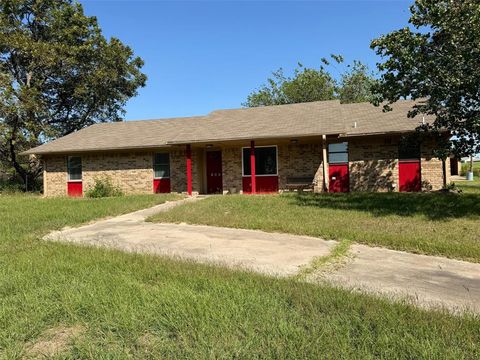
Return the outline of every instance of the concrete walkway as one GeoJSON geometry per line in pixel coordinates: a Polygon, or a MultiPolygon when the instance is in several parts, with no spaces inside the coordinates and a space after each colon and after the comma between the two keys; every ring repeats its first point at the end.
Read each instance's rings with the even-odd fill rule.
{"type": "MultiPolygon", "coordinates": [[[[336,242],[311,237],[246,230],[182,224],[166,224],[148,223],[144,221],[148,216],[161,211],[166,211],[179,204],[200,200],[200,198],[190,198],[184,200],[162,204],[149,209],[139,211],[76,228],[69,228],[46,235],[46,239],[56,241],[66,241],[80,244],[110,247],[126,251],[170,256],[223,265],[230,267],[238,267],[276,276],[284,276],[295,275],[301,266],[308,266],[314,258],[328,255],[336,242]]],[[[353,244],[348,262],[324,271],[320,271],[310,277],[309,281],[325,281],[347,288],[395,297],[408,298],[419,306],[430,307],[442,306],[454,311],[470,310],[480,314],[480,264],[476,264],[439,257],[427,256],[353,244]]]]}

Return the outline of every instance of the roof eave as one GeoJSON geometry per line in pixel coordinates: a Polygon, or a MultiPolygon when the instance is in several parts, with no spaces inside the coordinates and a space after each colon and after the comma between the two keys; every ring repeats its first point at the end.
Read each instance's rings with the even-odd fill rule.
{"type": "Polygon", "coordinates": [[[211,143],[226,142],[230,141],[255,140],[283,139],[301,138],[316,137],[320,137],[323,135],[336,135],[341,136],[342,132],[337,131],[333,132],[314,133],[308,134],[294,134],[274,136],[250,136],[230,138],[217,138],[196,140],[192,139],[188,140],[170,141],[167,141],[166,145],[183,145],[190,144],[211,143]]]}
{"type": "Polygon", "coordinates": [[[396,130],[394,131],[385,131],[373,132],[353,133],[348,133],[340,134],[339,137],[342,138],[351,137],[372,136],[385,135],[389,135],[402,134],[415,132],[415,130],[396,130]]]}
{"type": "Polygon", "coordinates": [[[151,145],[143,146],[145,145],[137,146],[117,147],[103,148],[91,149],[93,148],[81,149],[69,149],[53,151],[34,151],[35,149],[28,150],[19,154],[20,155],[58,155],[76,153],[81,153],[104,152],[112,151],[135,150],[147,150],[171,147],[164,143],[163,145],[151,145]]]}

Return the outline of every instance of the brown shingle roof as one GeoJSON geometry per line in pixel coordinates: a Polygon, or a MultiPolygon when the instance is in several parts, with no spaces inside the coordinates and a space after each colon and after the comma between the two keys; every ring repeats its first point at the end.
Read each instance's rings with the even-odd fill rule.
{"type": "Polygon", "coordinates": [[[418,118],[412,119],[406,115],[415,103],[407,100],[398,102],[393,106],[393,111],[385,113],[381,109],[368,103],[352,104],[341,104],[338,100],[274,106],[214,111],[206,116],[96,124],[66,136],[27,151],[23,154],[36,154],[65,153],[108,150],[155,148],[176,144],[222,141],[245,139],[285,138],[339,134],[343,136],[395,132],[413,131],[421,122],[418,118]]]}

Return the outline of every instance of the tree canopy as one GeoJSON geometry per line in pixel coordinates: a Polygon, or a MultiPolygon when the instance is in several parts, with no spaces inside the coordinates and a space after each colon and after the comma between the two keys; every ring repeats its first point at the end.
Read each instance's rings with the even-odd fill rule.
{"type": "MultiPolygon", "coordinates": [[[[373,76],[369,71],[367,66],[358,61],[354,61],[353,65],[348,65],[346,71],[342,73],[338,82],[327,68],[332,62],[322,57],[322,65],[317,69],[306,67],[299,63],[297,68],[294,69],[293,76],[286,76],[282,68],[277,70],[272,73],[272,77],[267,79],[266,83],[256,90],[249,94],[246,101],[243,105],[247,107],[252,107],[287,104],[338,99],[343,103],[360,102],[370,101],[372,97],[371,90],[372,85],[375,80],[373,76]]],[[[331,55],[332,61],[338,64],[343,63],[343,57],[336,55],[331,55]]]]}
{"type": "Polygon", "coordinates": [[[419,130],[435,134],[444,141],[439,156],[444,158],[447,153],[451,151],[458,156],[472,155],[480,151],[480,2],[473,0],[454,1],[450,0],[417,0],[411,7],[410,26],[390,33],[372,41],[371,46],[385,61],[377,65],[382,75],[374,90],[378,95],[373,102],[377,105],[386,101],[385,109],[389,110],[389,105],[402,98],[410,98],[418,101],[409,116],[424,114],[433,115],[436,120],[419,128],[419,130]],[[445,130],[453,136],[449,139],[445,139],[445,130]]]}
{"type": "Polygon", "coordinates": [[[18,152],[48,140],[67,134],[97,122],[120,121],[126,101],[137,94],[137,89],[145,85],[146,77],[141,71],[143,60],[133,55],[133,50],[114,37],[108,40],[103,36],[95,17],[85,16],[81,5],[71,0],[0,0],[0,161],[11,165],[25,182],[28,176],[34,178],[39,172],[39,167],[34,163],[19,159],[18,152]]]}

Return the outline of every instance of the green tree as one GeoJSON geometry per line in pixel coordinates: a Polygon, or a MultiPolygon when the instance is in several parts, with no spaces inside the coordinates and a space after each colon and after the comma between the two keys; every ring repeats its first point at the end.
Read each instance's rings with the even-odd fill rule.
{"type": "MultiPolygon", "coordinates": [[[[321,59],[322,64],[319,69],[308,68],[299,63],[297,68],[294,69],[293,76],[289,77],[285,76],[282,68],[272,73],[272,77],[267,79],[267,83],[263,85],[258,89],[249,94],[246,101],[242,106],[252,107],[287,104],[337,99],[345,103],[369,101],[372,97],[370,89],[375,80],[372,74],[370,74],[367,66],[358,61],[354,61],[353,66],[347,66],[348,70],[340,74],[341,80],[337,81],[331,73],[326,67],[332,67],[337,71],[336,67],[326,58],[321,59]]],[[[332,54],[331,58],[334,64],[340,64],[344,62],[343,56],[332,54]]]]}
{"type": "Polygon", "coordinates": [[[24,182],[32,180],[41,172],[37,162],[19,157],[19,152],[48,140],[65,135],[96,122],[120,121],[126,101],[137,94],[137,89],[145,84],[147,78],[140,70],[144,62],[134,55],[132,50],[115,38],[107,40],[102,34],[95,17],[85,17],[81,5],[71,0],[0,0],[0,160],[14,168],[24,182]]]}
{"type": "Polygon", "coordinates": [[[410,117],[419,114],[433,115],[434,120],[417,129],[436,135],[442,145],[438,152],[437,156],[444,159],[450,151],[459,156],[471,155],[480,152],[480,2],[476,0],[417,0],[411,7],[410,26],[390,33],[372,41],[371,46],[385,61],[378,65],[382,77],[374,89],[378,94],[373,102],[378,105],[385,101],[385,109],[389,110],[389,105],[402,98],[410,98],[418,101],[410,113],[410,117]],[[451,134],[451,138],[445,137],[445,131],[451,134]]]}
{"type": "Polygon", "coordinates": [[[327,71],[322,67],[315,69],[305,67],[299,63],[297,68],[294,69],[293,77],[289,77],[285,76],[282,68],[272,73],[273,77],[268,79],[266,84],[263,85],[248,96],[246,102],[242,104],[247,107],[252,107],[287,104],[316,101],[321,100],[330,100],[335,99],[335,81],[327,71]]]}
{"type": "Polygon", "coordinates": [[[373,75],[369,71],[368,67],[359,61],[354,61],[352,66],[348,66],[351,70],[342,74],[340,83],[338,89],[338,96],[341,103],[353,103],[368,102],[373,100],[372,88],[376,81],[373,75]]]}

